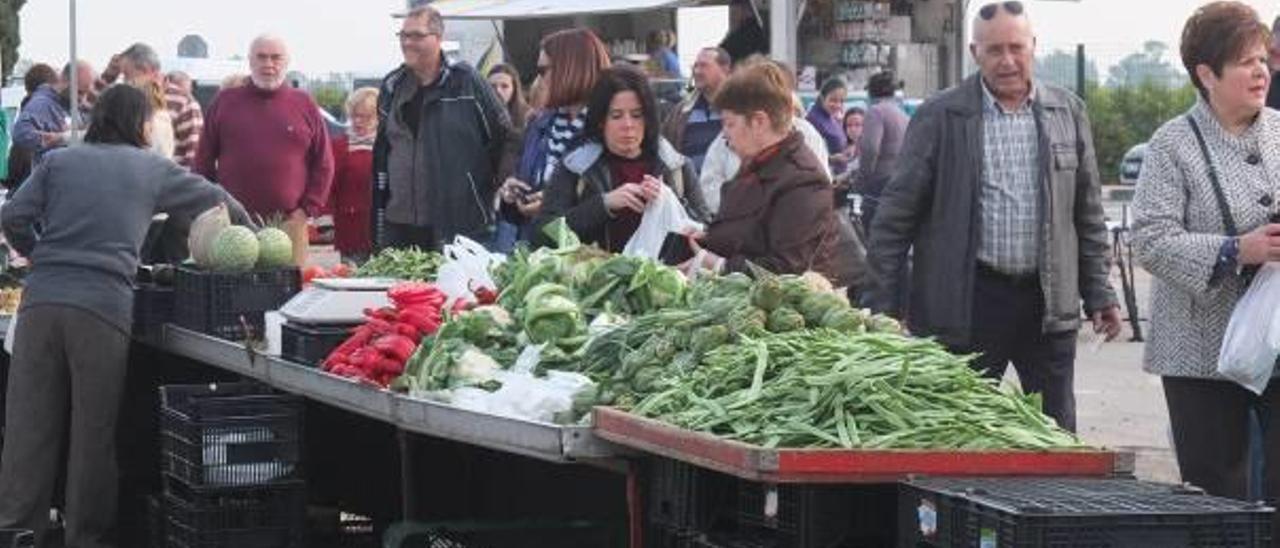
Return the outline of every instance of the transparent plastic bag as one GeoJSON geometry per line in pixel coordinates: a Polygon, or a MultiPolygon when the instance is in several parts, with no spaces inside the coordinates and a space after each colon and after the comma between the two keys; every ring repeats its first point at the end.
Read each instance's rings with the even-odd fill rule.
{"type": "Polygon", "coordinates": [[[669,233],[683,234],[689,231],[702,231],[703,225],[692,219],[672,189],[664,184],[658,197],[647,205],[640,224],[635,232],[628,241],[623,251],[623,255],[643,257],[658,260],[664,243],[669,233]]]}
{"type": "Polygon", "coordinates": [[[490,252],[482,244],[458,235],[453,244],[444,245],[442,252],[445,260],[437,272],[436,284],[449,299],[450,304],[458,299],[477,302],[472,289],[484,288],[495,289],[496,285],[491,274],[491,267],[506,260],[504,255],[490,252]]]}
{"type": "Polygon", "coordinates": [[[1275,317],[1280,309],[1280,264],[1268,263],[1257,273],[1244,296],[1236,303],[1222,342],[1217,369],[1220,375],[1241,385],[1259,395],[1265,390],[1273,374],[1277,358],[1280,354],[1280,321],[1275,317]]]}

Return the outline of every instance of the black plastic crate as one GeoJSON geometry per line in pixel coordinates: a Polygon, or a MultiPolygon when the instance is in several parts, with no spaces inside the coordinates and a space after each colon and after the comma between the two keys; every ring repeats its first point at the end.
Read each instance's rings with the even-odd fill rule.
{"type": "Polygon", "coordinates": [[[806,548],[848,546],[857,515],[856,497],[853,489],[845,486],[807,485],[781,485],[747,482],[742,482],[739,487],[737,504],[738,518],[741,539],[735,546],[785,547],[806,548]]]}
{"type": "Polygon", "coordinates": [[[165,527],[165,546],[174,548],[305,548],[306,524],[306,497],[305,486],[301,481],[261,487],[199,491],[190,489],[179,482],[167,481],[164,500],[166,520],[165,527]]]}
{"type": "Polygon", "coordinates": [[[317,366],[339,345],[350,337],[354,326],[319,326],[291,323],[286,323],[282,325],[281,342],[281,356],[285,359],[308,366],[317,366]]]}
{"type": "Polygon", "coordinates": [[[174,287],[168,287],[152,284],[139,284],[134,289],[133,325],[132,332],[134,337],[143,340],[159,340],[163,334],[163,325],[174,320],[175,292],[174,287]]]}
{"type": "Polygon", "coordinates": [[[175,323],[183,327],[230,340],[246,339],[246,325],[249,329],[248,338],[263,338],[264,312],[278,309],[300,290],[301,281],[298,269],[293,267],[236,273],[223,273],[203,271],[184,266],[178,269],[175,280],[175,323]]]}
{"type": "Polygon", "coordinates": [[[35,546],[33,531],[21,529],[0,529],[0,548],[31,548],[35,546]]]}
{"type": "Polygon", "coordinates": [[[931,478],[903,482],[899,502],[899,548],[934,548],[992,546],[1019,548],[1130,548],[1159,546],[1163,548],[1198,547],[1234,548],[1270,547],[1272,510],[1261,505],[1208,496],[1196,489],[1123,479],[1021,478],[931,478]]]}
{"type": "Polygon", "coordinates": [[[385,548],[618,548],[625,546],[625,530],[622,525],[585,521],[525,520],[521,521],[487,521],[432,523],[402,522],[394,525],[384,534],[383,544],[385,548]]]}
{"type": "Polygon", "coordinates": [[[301,476],[300,455],[303,405],[296,396],[274,393],[262,384],[242,383],[164,386],[160,388],[163,472],[195,488],[229,487],[287,482],[301,476]]]}
{"type": "Polygon", "coordinates": [[[651,524],[644,532],[644,548],[696,548],[703,547],[706,535],[700,531],[665,527],[651,524]]]}
{"type": "Polygon", "coordinates": [[[648,480],[646,521],[650,524],[673,530],[709,531],[733,522],[733,506],[738,487],[738,480],[730,476],[670,459],[654,458],[648,460],[648,480]]]}

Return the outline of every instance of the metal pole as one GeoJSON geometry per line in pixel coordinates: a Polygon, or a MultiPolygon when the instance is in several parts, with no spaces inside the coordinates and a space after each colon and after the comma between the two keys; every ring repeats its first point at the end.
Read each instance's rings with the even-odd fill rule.
{"type": "Polygon", "coordinates": [[[70,13],[69,18],[70,46],[70,104],[71,134],[70,141],[74,143],[77,139],[80,123],[78,84],[77,30],[77,19],[76,0],[69,0],[70,13]]]}
{"type": "Polygon", "coordinates": [[[1082,43],[1077,45],[1077,64],[1076,68],[1077,90],[1078,97],[1085,98],[1086,90],[1086,68],[1085,45],[1082,43]]]}

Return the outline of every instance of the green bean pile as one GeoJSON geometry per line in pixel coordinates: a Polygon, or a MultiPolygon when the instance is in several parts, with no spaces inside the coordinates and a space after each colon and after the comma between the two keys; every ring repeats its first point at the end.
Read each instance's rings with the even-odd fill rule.
{"type": "Polygon", "coordinates": [[[885,333],[846,334],[826,329],[763,334],[709,351],[698,368],[678,374],[671,373],[656,381],[657,390],[637,402],[632,412],[685,428],[767,447],[874,449],[1024,449],[1079,448],[1082,444],[1041,412],[1039,397],[1002,387],[968,367],[969,357],[955,356],[933,341],[885,333]]]}

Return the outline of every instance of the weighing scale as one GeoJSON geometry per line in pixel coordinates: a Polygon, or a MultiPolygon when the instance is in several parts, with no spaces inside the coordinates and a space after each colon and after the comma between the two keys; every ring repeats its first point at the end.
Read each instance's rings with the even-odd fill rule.
{"type": "Polygon", "coordinates": [[[282,306],[279,311],[287,320],[294,323],[312,325],[349,325],[362,323],[365,319],[364,310],[391,306],[386,290],[402,280],[388,278],[316,278],[308,286],[282,306]]]}

